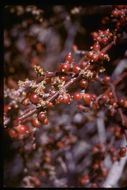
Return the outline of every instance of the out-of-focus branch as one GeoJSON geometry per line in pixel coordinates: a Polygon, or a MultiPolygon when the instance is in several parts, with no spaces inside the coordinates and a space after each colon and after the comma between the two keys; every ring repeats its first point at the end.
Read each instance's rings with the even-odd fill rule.
{"type": "MultiPolygon", "coordinates": [[[[111,168],[107,177],[105,181],[102,186],[103,187],[107,188],[110,187],[115,187],[117,184],[122,175],[122,173],[124,169],[125,165],[127,161],[127,155],[124,157],[120,159],[122,160],[118,161],[115,161],[111,168]]],[[[125,138],[123,140],[122,146],[126,146],[127,144],[127,142],[125,138]]]]}
{"type": "Polygon", "coordinates": [[[100,142],[101,143],[105,143],[106,141],[106,133],[105,128],[104,117],[104,113],[105,112],[101,111],[98,113],[97,122],[97,126],[98,134],[100,142]]]}

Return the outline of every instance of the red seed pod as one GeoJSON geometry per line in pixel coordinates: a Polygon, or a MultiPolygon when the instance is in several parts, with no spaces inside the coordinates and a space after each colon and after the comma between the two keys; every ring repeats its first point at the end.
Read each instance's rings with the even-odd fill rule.
{"type": "Polygon", "coordinates": [[[125,108],[127,108],[127,100],[126,99],[122,99],[120,103],[121,103],[121,105],[125,108]]]}
{"type": "Polygon", "coordinates": [[[121,10],[120,10],[116,8],[116,10],[115,8],[112,12],[112,16],[117,17],[121,16],[122,14],[121,10]]]}
{"type": "Polygon", "coordinates": [[[74,64],[73,67],[73,72],[76,74],[78,74],[80,71],[81,70],[78,64],[74,64]]]}
{"type": "Polygon", "coordinates": [[[59,76],[60,80],[65,81],[67,80],[67,76],[60,76],[60,78],[59,76]]]}
{"type": "Polygon", "coordinates": [[[88,86],[88,81],[87,81],[83,79],[82,79],[79,84],[80,84],[80,87],[83,88],[87,88],[88,86]]]}
{"type": "Polygon", "coordinates": [[[30,95],[30,100],[33,104],[37,104],[39,101],[39,96],[37,94],[33,93],[30,95]]]}
{"type": "Polygon", "coordinates": [[[54,106],[52,102],[48,102],[47,105],[48,108],[52,108],[54,106]]]}
{"type": "Polygon", "coordinates": [[[89,51],[87,55],[88,57],[88,58],[92,59],[94,54],[94,51],[89,51]]]}
{"type": "Polygon", "coordinates": [[[108,97],[106,95],[102,95],[98,101],[98,104],[101,105],[106,104],[104,103],[108,102],[108,97]]]}
{"type": "Polygon", "coordinates": [[[127,150],[127,148],[125,147],[121,147],[120,151],[119,152],[119,156],[122,157],[126,156],[127,150]]]}
{"type": "Polygon", "coordinates": [[[69,72],[70,68],[70,64],[66,63],[62,63],[61,65],[60,63],[58,70],[61,72],[65,73],[69,72]]]}
{"type": "Polygon", "coordinates": [[[113,93],[111,92],[109,92],[108,95],[109,98],[112,98],[113,97],[113,93]]]}
{"type": "Polygon", "coordinates": [[[74,95],[74,100],[78,101],[82,99],[82,94],[80,92],[76,92],[74,95]]]}
{"type": "Polygon", "coordinates": [[[100,52],[99,54],[99,58],[102,60],[106,59],[105,58],[105,53],[104,52],[100,52]]]}
{"type": "Polygon", "coordinates": [[[19,125],[15,127],[15,129],[18,133],[20,135],[24,135],[29,133],[30,131],[29,127],[25,125],[19,124],[19,125]]]}
{"type": "Polygon", "coordinates": [[[66,94],[63,96],[62,103],[69,104],[71,99],[70,100],[70,95],[68,94],[66,94]]]}
{"type": "Polygon", "coordinates": [[[106,85],[107,84],[110,82],[110,77],[109,76],[105,76],[103,79],[103,81],[106,85]]]}
{"type": "Polygon", "coordinates": [[[44,121],[46,117],[45,113],[44,112],[40,112],[38,115],[38,119],[40,122],[44,122],[44,121]]]}
{"type": "Polygon", "coordinates": [[[124,105],[124,99],[123,98],[119,100],[119,105],[122,106],[124,105]]]}
{"type": "Polygon", "coordinates": [[[92,60],[90,61],[97,62],[99,58],[99,56],[98,52],[95,52],[91,58],[92,60]]]}
{"type": "Polygon", "coordinates": [[[91,101],[91,95],[89,94],[83,94],[83,96],[82,96],[84,101],[86,105],[90,105],[91,101]]]}
{"type": "Polygon", "coordinates": [[[63,102],[63,98],[64,97],[60,96],[55,100],[56,104],[62,103],[63,102]]]}
{"type": "Polygon", "coordinates": [[[38,119],[37,118],[33,118],[31,121],[31,125],[32,123],[33,127],[38,128],[42,127],[41,126],[41,125],[38,119]]]}
{"type": "Polygon", "coordinates": [[[77,108],[79,111],[83,111],[84,107],[82,104],[78,104],[80,105],[77,105],[77,108]]]}
{"type": "Polygon", "coordinates": [[[71,63],[73,59],[72,54],[70,51],[65,57],[65,62],[71,63]]]}
{"type": "Polygon", "coordinates": [[[43,122],[45,126],[46,125],[48,124],[48,118],[46,117],[43,122]]]}

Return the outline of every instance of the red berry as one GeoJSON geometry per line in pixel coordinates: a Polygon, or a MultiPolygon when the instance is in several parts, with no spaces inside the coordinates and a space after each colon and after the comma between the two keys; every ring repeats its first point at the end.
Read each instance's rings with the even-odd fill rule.
{"type": "Polygon", "coordinates": [[[60,71],[64,73],[65,73],[69,72],[70,68],[70,64],[67,63],[63,63],[59,65],[59,71],[60,71]]]}
{"type": "Polygon", "coordinates": [[[35,119],[32,119],[31,124],[32,122],[33,127],[38,128],[41,126],[39,120],[37,118],[33,118],[35,119]]]}
{"type": "Polygon", "coordinates": [[[120,15],[120,11],[117,9],[116,9],[112,11],[112,15],[115,17],[118,17],[120,15]]]}
{"type": "Polygon", "coordinates": [[[89,94],[84,94],[83,97],[84,101],[86,105],[90,105],[91,99],[91,95],[89,94]]]}
{"type": "Polygon", "coordinates": [[[65,62],[71,63],[73,59],[72,54],[70,51],[65,57],[65,62]]]}
{"type": "Polygon", "coordinates": [[[81,111],[84,109],[84,106],[80,104],[78,105],[77,106],[78,110],[81,111]]]}
{"type": "Polygon", "coordinates": [[[98,53],[94,53],[92,57],[90,58],[93,60],[90,60],[95,62],[98,61],[99,57],[99,54],[98,53]]]}
{"type": "Polygon", "coordinates": [[[110,98],[114,97],[113,96],[112,92],[108,92],[107,96],[110,98]]]}
{"type": "Polygon", "coordinates": [[[21,125],[21,124],[15,127],[16,131],[20,134],[18,135],[23,135],[29,133],[30,131],[29,127],[25,125],[21,125]]]}
{"type": "Polygon", "coordinates": [[[52,102],[48,102],[47,105],[48,108],[52,108],[53,107],[53,103],[52,102]]]}
{"type": "Polygon", "coordinates": [[[63,96],[62,102],[66,104],[70,103],[70,96],[71,95],[67,94],[63,96]]]}
{"type": "Polygon", "coordinates": [[[58,104],[63,102],[63,97],[61,96],[59,96],[56,100],[55,102],[58,104]]]}
{"type": "Polygon", "coordinates": [[[45,113],[44,112],[40,112],[38,115],[38,117],[39,121],[44,122],[44,121],[46,117],[45,113]]]}
{"type": "Polygon", "coordinates": [[[80,84],[80,87],[83,88],[87,88],[88,86],[88,82],[87,81],[82,79],[79,84],[80,84]]]}
{"type": "Polygon", "coordinates": [[[120,101],[120,105],[124,107],[125,108],[127,108],[127,100],[125,99],[121,99],[120,101]]]}
{"type": "Polygon", "coordinates": [[[39,96],[36,94],[34,93],[30,95],[30,100],[33,104],[37,104],[39,101],[39,96]]]}
{"type": "Polygon", "coordinates": [[[60,80],[65,81],[67,80],[67,76],[62,76],[61,75],[60,80]]]}
{"type": "Polygon", "coordinates": [[[90,57],[90,59],[93,58],[94,52],[93,51],[89,51],[87,55],[89,59],[90,57]]]}
{"type": "Polygon", "coordinates": [[[103,82],[107,84],[108,83],[110,82],[110,77],[108,76],[106,76],[103,78],[103,82]]]}
{"type": "Polygon", "coordinates": [[[74,64],[73,67],[73,72],[76,74],[78,74],[80,71],[81,70],[78,64],[74,64]]]}
{"type": "Polygon", "coordinates": [[[124,99],[120,99],[119,102],[120,106],[123,106],[124,104],[124,99]]]}
{"type": "Polygon", "coordinates": [[[48,123],[48,118],[47,117],[45,118],[43,123],[45,124],[43,125],[47,125],[48,123]]]}
{"type": "Polygon", "coordinates": [[[82,96],[82,94],[78,92],[77,91],[74,95],[74,100],[79,101],[77,100],[81,100],[82,96]]]}

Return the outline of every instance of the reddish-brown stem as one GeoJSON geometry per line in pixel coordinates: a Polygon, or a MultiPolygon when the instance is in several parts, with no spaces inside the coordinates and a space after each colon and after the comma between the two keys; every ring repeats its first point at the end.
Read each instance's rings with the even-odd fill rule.
{"type": "MultiPolygon", "coordinates": [[[[65,84],[62,88],[64,88],[66,90],[73,84],[80,79],[82,75],[82,71],[81,71],[78,76],[75,76],[65,84]]],[[[31,108],[31,110],[27,113],[20,116],[19,119],[20,122],[27,118],[28,117],[29,117],[37,112],[38,108],[40,108],[40,106],[39,106],[35,108],[31,108]]],[[[56,99],[58,96],[60,92],[60,90],[58,91],[46,100],[47,102],[51,102],[55,100],[53,99],[56,99]]],[[[108,51],[114,44],[114,42],[110,42],[107,46],[102,49],[102,53],[103,51],[104,53],[108,51]]],[[[84,57],[79,61],[81,62],[84,58],[84,57]]]]}

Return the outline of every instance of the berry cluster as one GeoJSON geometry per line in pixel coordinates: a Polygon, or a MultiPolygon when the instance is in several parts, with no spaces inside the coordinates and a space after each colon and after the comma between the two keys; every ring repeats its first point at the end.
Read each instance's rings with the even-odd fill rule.
{"type": "MultiPolygon", "coordinates": [[[[99,142],[97,138],[93,138],[94,140],[88,146],[88,151],[83,151],[83,155],[78,159],[77,157],[76,163],[80,162],[84,162],[86,154],[89,152],[90,159],[84,166],[88,169],[79,168],[78,184],[81,186],[97,188],[102,183],[103,179],[107,177],[110,170],[106,165],[107,154],[112,164],[116,161],[120,160],[127,155],[127,149],[126,145],[121,145],[124,136],[126,139],[127,121],[126,113],[127,111],[127,104],[126,93],[121,96],[121,92],[123,89],[122,82],[127,76],[127,72],[121,72],[120,77],[116,79],[106,73],[105,63],[110,65],[110,59],[108,52],[113,46],[118,44],[123,35],[126,30],[127,12],[127,6],[115,6],[107,20],[110,24],[107,29],[102,29],[92,33],[93,43],[88,51],[86,51],[80,60],[76,59],[73,51],[68,52],[63,61],[57,65],[56,72],[49,72],[39,65],[39,61],[35,58],[32,59],[33,74],[34,80],[28,79],[24,81],[19,81],[17,89],[5,89],[4,122],[4,126],[7,133],[12,139],[17,140],[27,141],[27,139],[32,138],[32,142],[36,140],[32,137],[41,129],[43,138],[40,137],[37,150],[41,158],[38,158],[38,163],[34,162],[33,166],[39,171],[39,175],[46,180],[46,176],[50,176],[50,180],[55,179],[55,170],[54,163],[60,162],[64,172],[71,171],[75,165],[73,162],[67,169],[67,167],[63,160],[73,160],[68,152],[69,148],[76,144],[78,140],[78,135],[84,140],[85,137],[82,132],[82,128],[86,127],[85,132],[89,139],[96,133],[96,125],[91,124],[93,120],[98,120],[98,113],[103,112],[105,117],[103,120],[106,125],[106,130],[105,135],[107,139],[101,142],[100,130],[99,129],[100,142],[94,144],[93,142],[99,142]],[[51,126],[49,114],[54,114],[56,106],[60,110],[61,115],[61,104],[64,104],[73,108],[77,108],[75,118],[72,117],[67,125],[63,124],[68,116],[69,115],[63,116],[64,120],[59,121],[59,115],[57,120],[58,124],[53,121],[53,129],[51,126]],[[57,160],[62,150],[66,156],[57,160]],[[45,167],[42,170],[39,168],[41,164],[45,167]],[[79,128],[80,134],[76,135],[76,133],[79,128]],[[118,93],[116,88],[120,88],[120,92],[118,93]],[[95,174],[91,176],[91,170],[95,174]],[[110,141],[111,137],[113,137],[112,143],[110,141]],[[87,122],[90,127],[87,127],[87,122]]],[[[41,186],[40,185],[39,177],[36,177],[36,171],[34,172],[28,177],[27,182],[25,176],[22,183],[26,184],[31,180],[35,187],[41,186]]],[[[37,147],[33,145],[30,147],[24,146],[19,150],[22,155],[28,152],[28,158],[31,158],[31,151],[37,147]]],[[[41,52],[42,48],[38,43],[37,50],[41,52]]],[[[101,128],[103,125],[101,120],[101,122],[101,128]]]]}
{"type": "MultiPolygon", "coordinates": [[[[113,35],[112,32],[109,31],[109,29],[105,30],[102,30],[104,31],[100,30],[97,32],[93,32],[92,35],[94,41],[97,42],[98,42],[103,45],[107,44],[107,42],[108,42],[112,39],[113,35]]],[[[97,49],[97,46],[96,47],[97,49]]]]}

